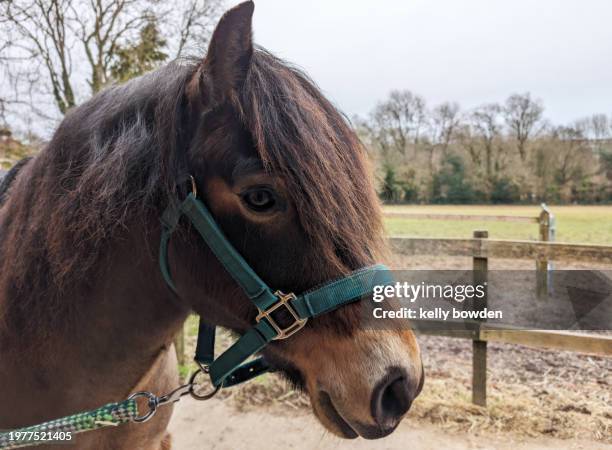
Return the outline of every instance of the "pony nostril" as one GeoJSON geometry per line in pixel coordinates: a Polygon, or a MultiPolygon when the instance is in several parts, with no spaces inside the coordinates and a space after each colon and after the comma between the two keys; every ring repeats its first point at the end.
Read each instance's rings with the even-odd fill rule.
{"type": "Polygon", "coordinates": [[[389,375],[377,385],[373,393],[372,404],[372,412],[375,419],[380,426],[392,426],[396,425],[398,421],[410,408],[413,398],[410,387],[410,384],[405,374],[397,371],[391,371],[389,375]]]}
{"type": "Polygon", "coordinates": [[[411,399],[410,401],[406,380],[402,377],[390,383],[384,390],[382,395],[381,404],[383,413],[392,417],[397,417],[402,415],[407,412],[411,404],[411,399]]]}

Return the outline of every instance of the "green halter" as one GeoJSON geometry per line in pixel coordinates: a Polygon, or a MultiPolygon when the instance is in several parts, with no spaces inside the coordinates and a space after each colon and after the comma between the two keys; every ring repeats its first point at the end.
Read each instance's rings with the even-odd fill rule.
{"type": "Polygon", "coordinates": [[[207,367],[214,387],[225,387],[240,383],[268,371],[270,366],[261,358],[244,363],[247,359],[264,348],[271,340],[287,338],[304,327],[308,319],[324,314],[359,299],[373,290],[374,286],[391,284],[393,279],[388,268],[381,264],[369,266],[355,271],[343,278],[329,282],[298,295],[272,290],[254,271],[227,239],[202,201],[196,198],[195,188],[179,205],[167,207],[161,218],[163,226],[160,245],[160,269],[167,284],[176,293],[176,288],[172,280],[168,263],[168,242],[181,217],[185,216],[196,229],[217,258],[258,309],[256,324],[248,330],[227,350],[215,359],[214,354],[215,327],[206,324],[201,318],[195,360],[202,366],[207,367]],[[285,318],[290,317],[292,322],[286,326],[281,326],[272,314],[286,309],[285,318]]]}

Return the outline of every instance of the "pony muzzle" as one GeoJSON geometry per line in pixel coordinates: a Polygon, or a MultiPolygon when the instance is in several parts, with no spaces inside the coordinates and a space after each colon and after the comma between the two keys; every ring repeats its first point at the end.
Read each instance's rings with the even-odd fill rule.
{"type": "Polygon", "coordinates": [[[304,387],[309,394],[314,413],[325,428],[340,437],[376,439],[392,433],[409,411],[422,387],[423,374],[420,353],[412,332],[392,330],[358,330],[351,336],[341,336],[320,330],[307,330],[296,338],[295,344],[284,349],[285,357],[298,369],[304,381],[304,387]]]}

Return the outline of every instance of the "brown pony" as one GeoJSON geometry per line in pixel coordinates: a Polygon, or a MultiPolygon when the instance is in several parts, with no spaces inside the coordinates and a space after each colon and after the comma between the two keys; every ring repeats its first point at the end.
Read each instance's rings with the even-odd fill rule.
{"type": "MultiPolygon", "coordinates": [[[[186,173],[194,175],[200,195],[231,242],[269,286],[288,292],[300,292],[377,260],[383,249],[381,216],[364,150],[346,120],[303,73],[262,49],[253,47],[251,37],[252,2],[243,3],[226,13],[217,26],[204,60],[176,63],[120,86],[111,87],[68,113],[46,148],[21,168],[4,197],[0,211],[0,429],[13,429],[122,400],[134,391],[145,389],[160,395],[178,386],[177,365],[171,341],[191,310],[214,323],[242,333],[253,323],[257,311],[194,231],[185,222],[171,242],[169,261],[179,296],[172,295],[157,266],[161,211],[179,195],[180,178],[186,173]]],[[[271,364],[309,394],[316,417],[337,436],[376,438],[387,435],[397,426],[421,388],[423,376],[418,346],[411,331],[365,331],[359,327],[359,306],[350,305],[309,322],[305,328],[286,341],[274,341],[263,353],[271,364]]],[[[172,411],[162,408],[151,421],[81,434],[73,442],[74,449],[170,448],[170,440],[166,428],[172,411]]]]}

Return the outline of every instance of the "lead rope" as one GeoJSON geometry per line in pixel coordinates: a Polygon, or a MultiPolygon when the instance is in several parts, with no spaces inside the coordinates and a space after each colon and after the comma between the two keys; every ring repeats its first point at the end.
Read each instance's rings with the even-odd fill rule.
{"type": "Polygon", "coordinates": [[[115,426],[133,421],[138,418],[138,409],[135,397],[119,403],[110,403],[96,409],[45,422],[40,424],[0,433],[0,449],[10,449],[43,444],[56,443],[66,440],[72,440],[70,435],[101,428],[115,426]]]}
{"type": "Polygon", "coordinates": [[[201,394],[195,390],[199,384],[195,381],[200,374],[207,374],[207,367],[202,367],[192,374],[188,383],[181,386],[166,395],[159,396],[147,391],[136,392],[120,403],[110,403],[96,409],[82,412],[31,426],[8,431],[0,432],[0,450],[55,443],[69,442],[74,434],[102,428],[116,426],[130,422],[139,423],[146,422],[154,416],[159,407],[177,402],[185,395],[189,395],[198,400],[206,400],[211,398],[218,392],[219,386],[207,393],[201,394]],[[140,415],[137,401],[140,397],[146,399],[148,410],[140,415]]]}

